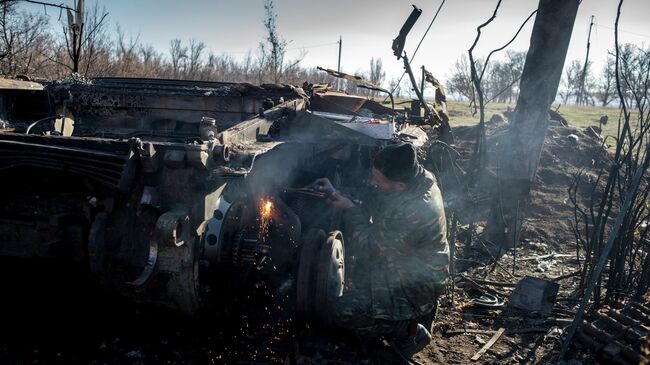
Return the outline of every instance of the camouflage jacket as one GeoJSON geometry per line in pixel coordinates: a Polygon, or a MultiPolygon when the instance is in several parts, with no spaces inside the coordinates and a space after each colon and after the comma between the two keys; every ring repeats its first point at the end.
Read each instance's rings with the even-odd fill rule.
{"type": "Polygon", "coordinates": [[[350,247],[355,260],[355,272],[362,272],[372,295],[372,308],[374,317],[378,319],[395,320],[414,319],[429,312],[434,308],[436,297],[436,288],[448,278],[449,253],[446,235],[446,222],[441,193],[430,172],[423,170],[408,187],[405,191],[376,194],[377,199],[364,200],[364,206],[351,208],[343,214],[346,236],[346,250],[350,247]]]}

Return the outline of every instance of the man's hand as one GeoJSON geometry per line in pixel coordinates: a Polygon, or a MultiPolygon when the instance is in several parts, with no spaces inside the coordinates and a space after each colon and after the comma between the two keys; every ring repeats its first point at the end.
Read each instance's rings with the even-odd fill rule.
{"type": "Polygon", "coordinates": [[[325,193],[325,198],[326,203],[330,204],[336,208],[344,211],[354,206],[354,203],[348,198],[342,195],[336,190],[331,182],[328,178],[319,178],[311,184],[306,187],[309,189],[311,189],[325,193]]]}
{"type": "Polygon", "coordinates": [[[330,196],[326,198],[326,202],[331,205],[340,210],[344,211],[351,208],[355,206],[353,202],[348,198],[342,195],[338,191],[334,191],[330,196]]]}
{"type": "Polygon", "coordinates": [[[328,196],[335,192],[336,190],[333,185],[330,181],[329,179],[324,177],[325,178],[319,178],[305,188],[321,192],[324,192],[326,196],[328,196]]]}

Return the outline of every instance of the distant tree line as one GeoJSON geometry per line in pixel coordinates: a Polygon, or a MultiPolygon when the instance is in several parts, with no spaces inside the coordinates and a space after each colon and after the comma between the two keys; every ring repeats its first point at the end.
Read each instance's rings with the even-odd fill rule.
{"type": "MultiPolygon", "coordinates": [[[[81,40],[82,51],[75,66],[68,25],[62,22],[60,31],[50,29],[48,17],[44,13],[19,11],[16,0],[0,0],[0,75],[6,77],[22,75],[53,80],[67,77],[76,68],[79,74],[86,77],[113,76],[164,78],[231,82],[270,83],[285,83],[300,85],[304,82],[337,84],[344,90],[374,96],[378,93],[365,89],[358,89],[351,83],[337,80],[323,72],[300,64],[306,53],[292,59],[287,58],[287,43],[278,30],[276,13],[273,0],[265,0],[263,24],[267,33],[255,50],[250,50],[242,57],[236,58],[227,53],[218,54],[208,50],[205,43],[195,38],[185,42],[180,39],[170,40],[168,52],[163,52],[131,35],[127,35],[119,26],[113,31],[109,30],[107,13],[104,7],[92,6],[84,14],[84,29],[81,40]]],[[[557,97],[564,103],[607,106],[619,102],[615,86],[614,56],[609,54],[605,65],[598,75],[594,75],[591,62],[585,67],[579,59],[567,63],[557,97]],[[584,94],[582,91],[584,71],[584,94]]],[[[514,102],[518,95],[518,86],[526,56],[525,52],[507,50],[503,60],[493,60],[488,65],[482,85],[487,102],[514,102]]],[[[650,85],[650,46],[623,44],[620,50],[620,70],[623,92],[630,106],[640,103],[639,95],[646,95],[650,85]]],[[[454,64],[447,82],[447,88],[450,96],[473,101],[476,97],[467,56],[463,55],[454,64]]],[[[381,59],[372,57],[367,71],[358,70],[354,73],[377,85],[384,85],[386,76],[381,59]]],[[[394,90],[395,97],[411,97],[412,86],[407,78],[401,80],[393,78],[384,86],[394,90]]],[[[478,58],[476,68],[482,69],[484,60],[478,58]]]]}
{"type": "MultiPolygon", "coordinates": [[[[236,58],[227,53],[218,54],[209,50],[204,42],[197,39],[190,39],[188,43],[178,39],[171,40],[166,53],[140,41],[139,37],[126,34],[119,24],[114,32],[109,27],[106,9],[97,5],[90,7],[83,16],[82,50],[77,65],[79,74],[86,77],[115,76],[143,77],[232,82],[303,84],[303,82],[336,84],[336,79],[312,67],[304,67],[300,64],[306,53],[292,59],[287,56],[287,43],[278,30],[277,15],[272,0],[265,0],[265,14],[262,22],[266,30],[266,35],[255,50],[250,50],[242,57],[236,58]]],[[[19,11],[16,1],[1,0],[0,5],[0,75],[6,77],[21,75],[52,80],[64,78],[71,74],[75,66],[72,59],[69,25],[62,22],[60,31],[50,29],[48,17],[41,12],[19,11]]],[[[371,58],[368,71],[358,71],[357,75],[380,86],[386,79],[381,58],[371,58]]],[[[376,93],[365,89],[358,89],[353,85],[342,80],[339,84],[344,89],[369,94],[376,93]]]]}
{"type": "MultiPolygon", "coordinates": [[[[566,67],[558,95],[564,103],[607,106],[611,104],[616,104],[619,100],[616,88],[615,56],[609,53],[606,62],[598,76],[593,74],[591,62],[587,64],[584,80],[584,97],[581,92],[582,77],[584,68],[584,63],[578,60],[574,60],[566,67]]],[[[638,46],[628,43],[620,46],[619,53],[619,71],[622,93],[630,107],[635,107],[643,102],[641,95],[647,95],[650,90],[650,47],[638,46]]]]}
{"type": "MultiPolygon", "coordinates": [[[[573,60],[566,65],[558,92],[558,98],[564,104],[596,105],[607,106],[618,103],[616,87],[615,59],[613,54],[608,54],[606,63],[599,75],[594,75],[591,61],[584,69],[584,63],[579,60],[573,60]],[[584,75],[584,94],[582,91],[583,73],[584,75]]],[[[631,107],[643,102],[641,95],[647,95],[650,87],[650,46],[642,47],[631,44],[623,44],[620,49],[620,68],[619,73],[621,77],[623,93],[631,107]]],[[[504,60],[490,62],[486,71],[486,77],[483,83],[484,92],[488,101],[501,102],[515,102],[518,94],[518,86],[526,56],[525,52],[507,51],[504,60]]],[[[475,100],[475,91],[470,72],[470,67],[468,58],[464,55],[453,65],[447,86],[449,93],[456,98],[468,100],[475,100]]],[[[476,68],[480,70],[483,66],[483,59],[478,59],[476,68]]]]}
{"type": "MultiPolygon", "coordinates": [[[[518,93],[518,87],[525,60],[526,53],[507,50],[505,60],[492,60],[487,66],[482,84],[484,95],[486,101],[505,102],[514,102],[518,93]]],[[[472,81],[469,61],[467,55],[462,55],[460,59],[456,61],[452,68],[452,73],[449,79],[447,86],[449,93],[458,97],[474,101],[476,92],[472,81]]],[[[476,69],[483,69],[484,59],[476,59],[476,69]]]]}

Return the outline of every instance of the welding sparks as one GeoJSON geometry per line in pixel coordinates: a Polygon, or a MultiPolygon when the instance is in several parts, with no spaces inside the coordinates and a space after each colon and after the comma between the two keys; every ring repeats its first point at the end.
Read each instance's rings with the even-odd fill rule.
{"type": "Polygon", "coordinates": [[[260,208],[259,207],[260,221],[260,229],[259,233],[262,241],[265,242],[268,234],[269,225],[273,209],[273,202],[268,199],[261,199],[259,204],[260,208]]]}
{"type": "Polygon", "coordinates": [[[263,218],[267,218],[270,217],[272,211],[273,205],[273,203],[269,200],[263,200],[263,203],[261,207],[261,215],[263,218]]]}

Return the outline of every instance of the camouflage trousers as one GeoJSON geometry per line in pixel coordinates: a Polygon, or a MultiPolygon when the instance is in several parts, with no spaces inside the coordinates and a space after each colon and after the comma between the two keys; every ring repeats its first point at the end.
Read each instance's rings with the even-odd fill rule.
{"type": "Polygon", "coordinates": [[[335,299],[330,306],[330,317],[333,323],[339,327],[352,331],[359,335],[366,337],[372,337],[391,336],[400,337],[407,334],[411,321],[394,321],[375,318],[372,306],[372,296],[370,290],[352,290],[335,299]]]}
{"type": "MultiPolygon", "coordinates": [[[[360,335],[365,336],[377,337],[384,336],[394,336],[399,337],[404,335],[408,332],[413,320],[431,330],[437,309],[437,295],[433,309],[431,312],[420,317],[401,321],[376,318],[375,313],[372,307],[372,295],[370,289],[359,289],[346,292],[341,296],[337,298],[331,303],[329,317],[334,324],[342,328],[353,331],[360,335]]],[[[437,286],[437,293],[442,293],[442,286],[437,286]]]]}

